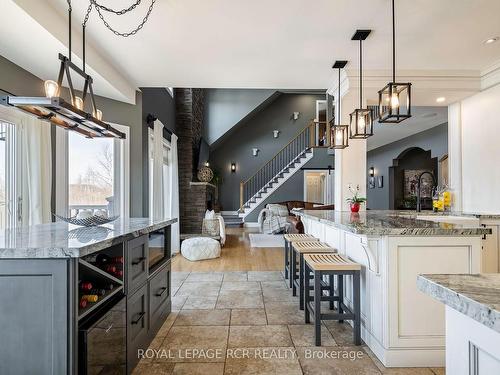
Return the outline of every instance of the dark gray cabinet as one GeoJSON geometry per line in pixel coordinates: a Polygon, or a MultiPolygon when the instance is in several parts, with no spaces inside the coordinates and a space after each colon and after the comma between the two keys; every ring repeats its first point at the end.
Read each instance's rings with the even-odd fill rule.
{"type": "Polygon", "coordinates": [[[127,299],[127,357],[130,370],[137,364],[139,358],[138,355],[138,349],[147,349],[148,345],[149,311],[147,285],[143,285],[139,290],[127,299]]]}
{"type": "Polygon", "coordinates": [[[127,277],[126,290],[127,294],[131,294],[140,287],[147,281],[148,273],[148,238],[147,234],[142,236],[128,241],[126,245],[126,255],[125,257],[127,265],[127,277]]]}
{"type": "Polygon", "coordinates": [[[66,374],[70,373],[71,360],[68,356],[71,335],[68,331],[68,323],[72,317],[71,312],[68,308],[68,277],[70,261],[65,259],[49,260],[9,260],[1,259],[0,264],[0,332],[1,339],[0,350],[0,374],[18,375],[61,374],[66,374]]]}
{"type": "Polygon", "coordinates": [[[171,289],[171,266],[169,261],[165,266],[158,271],[154,276],[152,276],[148,284],[149,293],[150,317],[150,336],[152,339],[170,313],[171,309],[171,295],[170,297],[171,289]]]}

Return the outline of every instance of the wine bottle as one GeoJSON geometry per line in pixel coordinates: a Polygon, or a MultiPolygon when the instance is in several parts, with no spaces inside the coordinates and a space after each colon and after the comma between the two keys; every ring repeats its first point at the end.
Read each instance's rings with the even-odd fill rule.
{"type": "Polygon", "coordinates": [[[111,257],[110,262],[112,263],[123,264],[124,262],[124,257],[122,256],[114,256],[116,257],[111,257]]]}
{"type": "Polygon", "coordinates": [[[88,302],[94,303],[98,301],[99,297],[97,295],[93,294],[85,294],[87,295],[82,295],[81,299],[83,299],[87,301],[88,302]]]}
{"type": "Polygon", "coordinates": [[[79,303],[79,307],[83,309],[84,308],[87,306],[87,300],[83,299],[81,299],[79,303]]]}
{"type": "Polygon", "coordinates": [[[104,271],[111,273],[115,273],[116,271],[116,267],[112,265],[107,265],[104,269],[106,270],[104,271]]]}
{"type": "Polygon", "coordinates": [[[92,283],[88,282],[82,282],[80,285],[80,289],[83,291],[88,291],[92,289],[93,287],[92,283]]]}
{"type": "Polygon", "coordinates": [[[104,296],[106,294],[106,290],[101,288],[94,288],[89,291],[90,296],[91,295],[104,296]]]}
{"type": "Polygon", "coordinates": [[[110,257],[107,255],[103,253],[100,253],[96,255],[91,255],[91,256],[87,258],[87,261],[94,264],[98,266],[102,266],[106,265],[110,263],[110,257]]]}

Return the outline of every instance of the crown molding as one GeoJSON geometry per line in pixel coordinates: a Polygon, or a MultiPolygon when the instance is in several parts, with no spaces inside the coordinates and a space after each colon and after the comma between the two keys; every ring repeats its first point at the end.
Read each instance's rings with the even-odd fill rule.
{"type": "Polygon", "coordinates": [[[481,90],[485,90],[498,84],[500,84],[500,60],[499,60],[485,69],[481,72],[481,90]]]}

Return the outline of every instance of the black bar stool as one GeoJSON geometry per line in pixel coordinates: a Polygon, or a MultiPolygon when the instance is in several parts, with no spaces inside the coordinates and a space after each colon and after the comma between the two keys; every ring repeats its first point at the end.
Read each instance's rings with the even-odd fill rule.
{"type": "Polygon", "coordinates": [[[304,254],[305,270],[304,279],[305,301],[305,322],[310,324],[310,315],[312,314],[314,318],[315,332],[315,346],[321,346],[321,320],[337,320],[342,323],[345,320],[353,320],[353,326],[354,345],[361,345],[361,326],[360,303],[360,275],[361,265],[351,261],[343,255],[335,254],[304,254]],[[338,301],[338,309],[337,313],[333,313],[321,314],[321,307],[322,293],[321,280],[323,275],[337,276],[338,282],[338,296],[331,296],[332,300],[338,301]],[[344,275],[352,276],[353,286],[353,312],[343,303],[343,279],[344,275]],[[312,299],[309,291],[310,283],[309,275],[311,271],[314,275],[313,297],[312,299]]]}
{"type": "MultiPolygon", "coordinates": [[[[337,252],[336,249],[323,242],[317,241],[304,241],[300,242],[295,242],[291,244],[292,248],[291,265],[290,275],[293,280],[292,292],[294,297],[296,294],[296,289],[299,288],[299,301],[300,309],[304,310],[304,254],[319,253],[333,253],[337,252]],[[298,276],[296,266],[298,256],[299,269],[298,276]]],[[[334,285],[333,282],[333,277],[331,277],[329,285],[322,282],[322,288],[328,290],[330,295],[333,296],[334,285]]],[[[333,300],[329,303],[332,310],[333,308],[333,300]]]]}
{"type": "MultiPolygon", "coordinates": [[[[310,234],[305,234],[293,233],[291,234],[285,234],[284,237],[285,242],[284,255],[284,267],[285,279],[289,279],[290,266],[291,252],[291,248],[290,244],[294,242],[309,241],[320,241],[310,234]]],[[[292,288],[292,281],[290,278],[289,287],[292,288]]]]}

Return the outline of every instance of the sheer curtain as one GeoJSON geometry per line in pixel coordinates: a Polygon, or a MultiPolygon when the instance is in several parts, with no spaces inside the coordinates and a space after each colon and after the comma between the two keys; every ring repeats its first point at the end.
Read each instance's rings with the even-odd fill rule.
{"type": "Polygon", "coordinates": [[[163,180],[163,124],[157,120],[154,122],[153,137],[153,153],[152,190],[153,194],[152,201],[153,202],[152,207],[153,209],[151,215],[154,220],[161,220],[164,216],[164,203],[163,180]]]}
{"type": "MultiPolygon", "coordinates": [[[[178,137],[173,133],[171,138],[170,161],[170,200],[169,205],[168,216],[172,218],[177,218],[179,221],[179,194],[178,171],[178,153],[177,143],[178,137]]],[[[178,252],[180,249],[180,237],[179,222],[172,225],[171,239],[172,247],[172,252],[178,252]]]]}

